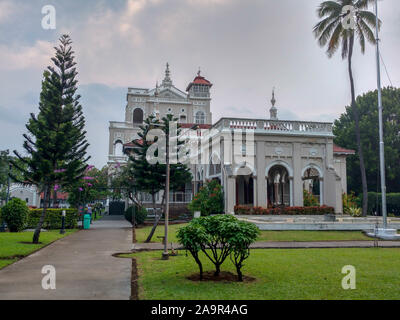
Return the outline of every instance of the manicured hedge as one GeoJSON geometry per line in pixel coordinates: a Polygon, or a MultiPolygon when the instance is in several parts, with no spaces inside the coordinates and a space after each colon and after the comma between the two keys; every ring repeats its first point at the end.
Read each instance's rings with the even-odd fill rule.
{"type": "Polygon", "coordinates": [[[326,206],[300,207],[293,207],[271,208],[256,207],[240,206],[235,206],[234,209],[235,214],[240,215],[317,215],[330,214],[334,214],[334,208],[326,206]]]}
{"type": "MultiPolygon", "coordinates": [[[[64,210],[66,211],[65,224],[65,228],[70,229],[77,227],[77,222],[79,217],[77,209],[50,209],[52,208],[46,210],[46,215],[45,220],[43,224],[43,229],[61,229],[62,223],[62,211],[64,210]]],[[[35,228],[39,221],[43,209],[29,209],[27,228],[35,228]]]]}
{"type": "MultiPolygon", "coordinates": [[[[372,192],[368,192],[368,214],[373,214],[378,211],[381,216],[381,204],[382,198],[381,193],[372,192]]],[[[390,214],[400,215],[400,193],[387,193],[387,212],[390,214]]],[[[360,203],[362,203],[361,198],[362,200],[362,194],[360,197],[360,203]]]]}

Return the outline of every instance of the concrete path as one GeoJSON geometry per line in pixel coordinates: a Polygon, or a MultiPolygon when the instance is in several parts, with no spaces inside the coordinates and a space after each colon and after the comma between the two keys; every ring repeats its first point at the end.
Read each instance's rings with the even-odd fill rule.
{"type": "MultiPolygon", "coordinates": [[[[251,245],[251,248],[258,249],[286,249],[309,248],[369,248],[374,247],[374,241],[365,240],[361,241],[317,241],[307,242],[285,241],[279,241],[257,242],[251,245]]],[[[136,243],[132,245],[132,250],[162,250],[164,246],[160,243],[136,243]]],[[[378,241],[378,246],[388,248],[400,248],[400,241],[378,241]]],[[[173,246],[174,249],[182,249],[181,245],[174,243],[173,246]]],[[[168,244],[168,249],[170,249],[172,245],[168,244]]]]}
{"type": "Polygon", "coordinates": [[[7,299],[18,299],[29,300],[33,299],[46,300],[54,299],[69,300],[94,299],[99,300],[108,299],[129,299],[131,292],[131,271],[132,263],[130,259],[116,258],[111,255],[118,252],[128,252],[132,246],[132,232],[130,224],[121,216],[106,216],[100,220],[94,222],[89,230],[82,230],[67,237],[59,240],[43,249],[5,268],[0,271],[0,300],[7,299]],[[44,290],[41,285],[42,280],[44,276],[41,272],[43,265],[53,265],[56,270],[56,290],[44,290]]]}

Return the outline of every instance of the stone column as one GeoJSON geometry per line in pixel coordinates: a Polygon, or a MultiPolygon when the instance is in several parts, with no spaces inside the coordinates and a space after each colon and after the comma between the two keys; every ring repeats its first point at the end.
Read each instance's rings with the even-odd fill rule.
{"type": "Polygon", "coordinates": [[[290,187],[289,192],[290,202],[290,206],[293,207],[294,205],[293,189],[293,177],[289,177],[289,185],[290,187]]]}
{"type": "Polygon", "coordinates": [[[293,190],[294,206],[303,206],[303,183],[301,175],[302,168],[301,167],[302,158],[301,157],[301,144],[299,143],[294,143],[293,146],[293,157],[292,155],[293,163],[293,190]]]}
{"type": "Polygon", "coordinates": [[[258,203],[257,198],[257,176],[253,176],[253,206],[257,206],[258,203]]]}
{"type": "Polygon", "coordinates": [[[235,177],[228,177],[227,180],[227,186],[226,191],[228,196],[227,197],[227,213],[233,214],[234,212],[234,207],[236,203],[236,182],[235,177]]]}
{"type": "Polygon", "coordinates": [[[267,207],[267,195],[266,176],[265,169],[266,169],[265,160],[266,153],[265,146],[265,141],[256,141],[256,160],[257,186],[256,191],[257,189],[257,203],[256,201],[257,206],[267,207]]]}
{"type": "Polygon", "coordinates": [[[324,190],[323,186],[324,180],[321,176],[319,179],[320,196],[320,204],[321,206],[324,205],[324,195],[323,197],[324,190]]]}

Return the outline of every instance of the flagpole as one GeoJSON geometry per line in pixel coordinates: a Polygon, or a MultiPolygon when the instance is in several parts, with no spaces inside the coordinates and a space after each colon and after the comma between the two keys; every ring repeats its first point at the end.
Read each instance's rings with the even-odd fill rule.
{"type": "Polygon", "coordinates": [[[383,229],[387,229],[387,216],[386,193],[385,168],[384,144],[383,133],[383,114],[382,101],[381,78],[380,64],[379,35],[379,30],[378,7],[378,0],[375,0],[376,29],[376,48],[377,70],[377,76],[378,98],[379,124],[379,137],[380,169],[381,185],[382,205],[383,229]]]}

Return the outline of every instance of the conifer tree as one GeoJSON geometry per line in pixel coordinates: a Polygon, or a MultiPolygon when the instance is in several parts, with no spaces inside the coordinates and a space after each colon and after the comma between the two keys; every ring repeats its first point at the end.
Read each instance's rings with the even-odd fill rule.
{"type": "Polygon", "coordinates": [[[42,88],[39,105],[39,112],[37,116],[32,113],[26,126],[28,133],[23,135],[25,139],[23,146],[27,154],[27,157],[20,155],[17,151],[13,151],[24,165],[23,167],[15,161],[13,163],[24,175],[19,181],[23,183],[36,185],[44,194],[43,211],[33,236],[33,243],[38,243],[42,226],[45,219],[46,213],[52,189],[64,187],[83,177],[86,167],[86,162],[90,157],[86,157],[86,150],[89,145],[86,139],[85,120],[79,100],[81,95],[76,94],[77,88],[77,73],[74,60],[74,53],[71,46],[72,41],[68,35],[62,35],[59,40],[60,44],[55,48],[55,56],[51,59],[54,66],[49,66],[43,75],[42,88]]]}
{"type": "MultiPolygon", "coordinates": [[[[155,197],[158,192],[165,189],[166,181],[166,163],[159,163],[151,164],[146,160],[147,151],[153,142],[147,140],[147,136],[152,129],[161,129],[165,134],[169,133],[170,122],[178,120],[169,115],[163,118],[161,122],[152,115],[144,121],[144,125],[140,127],[141,131],[137,134],[141,138],[133,141],[134,146],[133,153],[130,157],[127,166],[134,179],[134,183],[138,191],[146,192],[152,196],[153,207],[155,214],[155,219],[153,227],[145,242],[150,242],[162,214],[157,215],[156,210],[156,201],[155,197]]],[[[176,190],[186,183],[191,181],[192,177],[190,170],[185,164],[180,163],[170,164],[170,190],[176,190]]],[[[177,129],[177,135],[179,136],[181,131],[178,124],[177,129]]],[[[163,206],[165,202],[165,191],[161,204],[163,206]]],[[[177,146],[181,145],[185,142],[178,141],[177,146]]],[[[159,150],[154,153],[158,157],[159,150]]],[[[158,142],[157,138],[154,142],[158,142]]]]}

